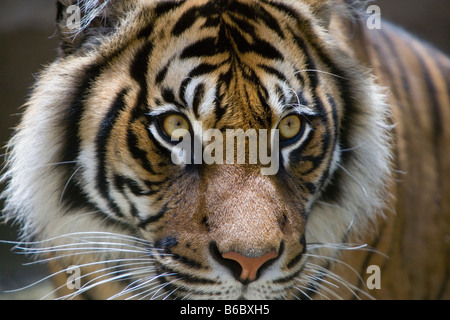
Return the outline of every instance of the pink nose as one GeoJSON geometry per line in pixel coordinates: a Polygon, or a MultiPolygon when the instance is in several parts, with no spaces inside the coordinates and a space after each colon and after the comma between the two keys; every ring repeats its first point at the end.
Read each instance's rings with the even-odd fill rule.
{"type": "Polygon", "coordinates": [[[256,279],[257,273],[261,266],[270,260],[275,259],[278,255],[277,251],[272,251],[259,257],[248,257],[234,251],[230,251],[223,254],[222,255],[223,258],[233,260],[239,263],[242,269],[240,277],[240,281],[253,281],[256,279]]]}

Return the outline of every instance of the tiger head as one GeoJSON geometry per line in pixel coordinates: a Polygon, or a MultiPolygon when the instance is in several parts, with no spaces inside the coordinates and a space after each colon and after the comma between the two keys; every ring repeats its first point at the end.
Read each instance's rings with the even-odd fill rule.
{"type": "Polygon", "coordinates": [[[99,262],[122,274],[126,294],[141,297],[256,299],[304,298],[318,290],[316,285],[336,256],[337,246],[366,231],[383,205],[384,188],[389,171],[389,141],[384,96],[366,69],[357,62],[332,29],[333,12],[329,8],[335,1],[277,0],[102,1],[60,1],[58,5],[58,28],[62,38],[59,58],[43,71],[28,102],[23,120],[10,144],[6,216],[22,223],[24,237],[41,241],[40,245],[62,249],[52,251],[62,264],[94,265],[99,262]],[[214,147],[214,162],[194,161],[175,162],[178,144],[189,137],[193,150],[182,149],[182,153],[204,155],[221,137],[224,145],[235,138],[225,135],[230,130],[255,133],[259,153],[265,149],[277,164],[275,172],[266,174],[261,170],[271,165],[259,158],[250,162],[250,137],[242,161],[238,161],[237,148],[214,147]],[[178,129],[185,130],[184,138],[175,141],[172,134],[178,129]],[[203,133],[213,129],[221,134],[205,139],[203,133]],[[74,30],[68,22],[79,14],[80,21],[74,30]],[[75,250],[70,252],[60,246],[73,244],[75,250]],[[140,259],[138,268],[133,259],[140,259]]]}

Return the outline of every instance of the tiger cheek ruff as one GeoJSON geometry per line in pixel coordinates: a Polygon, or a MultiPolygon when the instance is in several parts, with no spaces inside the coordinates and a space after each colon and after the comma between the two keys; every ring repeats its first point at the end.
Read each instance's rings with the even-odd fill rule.
{"type": "Polygon", "coordinates": [[[23,245],[17,247],[49,263],[56,285],[52,295],[60,298],[127,299],[301,299],[444,298],[449,293],[442,284],[448,267],[448,233],[450,181],[450,134],[449,81],[449,59],[386,21],[381,30],[367,30],[361,12],[348,0],[238,0],[130,1],[58,0],[57,28],[61,39],[58,58],[41,72],[28,101],[23,118],[10,142],[7,169],[2,179],[7,182],[5,218],[21,224],[23,245]],[[366,269],[372,265],[383,266],[379,291],[366,288],[366,269]],[[69,288],[64,270],[74,265],[80,268],[79,286],[69,288]],[[80,12],[80,25],[75,29],[70,28],[71,6],[80,12]],[[419,221],[430,228],[405,227],[419,221]],[[418,81],[406,83],[418,73],[418,81]],[[403,254],[414,250],[416,258],[403,254]]]}

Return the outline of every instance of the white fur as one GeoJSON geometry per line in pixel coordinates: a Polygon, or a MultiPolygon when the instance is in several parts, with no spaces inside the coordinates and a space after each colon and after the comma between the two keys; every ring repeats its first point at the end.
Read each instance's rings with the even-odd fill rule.
{"type": "MultiPolygon", "coordinates": [[[[27,105],[27,109],[18,131],[9,144],[8,171],[1,179],[9,183],[4,195],[6,199],[5,219],[16,221],[22,225],[22,239],[55,239],[51,245],[57,245],[69,240],[56,237],[65,234],[94,231],[129,234],[127,230],[120,227],[104,223],[101,218],[89,212],[76,212],[66,213],[60,202],[62,177],[58,170],[52,170],[56,166],[65,166],[55,162],[65,143],[64,138],[58,125],[62,116],[58,110],[64,110],[65,99],[72,94],[71,89],[77,81],[78,70],[83,69],[93,58],[86,56],[77,58],[76,62],[69,60],[52,64],[44,73],[27,105]]],[[[384,190],[390,171],[390,154],[389,127],[386,122],[388,111],[383,91],[368,73],[364,81],[361,76],[354,84],[354,99],[364,106],[366,114],[358,117],[351,141],[353,150],[341,150],[337,148],[332,158],[332,171],[344,171],[344,179],[340,187],[345,196],[340,203],[324,203],[320,198],[310,204],[311,208],[306,230],[306,238],[309,243],[340,243],[350,233],[357,236],[365,232],[382,211],[385,199],[384,190]],[[339,164],[341,152],[351,152],[351,160],[344,169],[339,164]]],[[[100,2],[96,0],[79,1],[84,11],[90,13],[84,18],[82,26],[86,27],[93,19],[103,12],[109,1],[100,2]]],[[[334,256],[338,250],[334,248],[317,248],[318,255],[334,256]]],[[[253,288],[258,288],[261,282],[256,282],[248,287],[248,298],[261,298],[253,288]]],[[[231,294],[229,298],[237,298],[242,294],[234,281],[229,280],[230,293],[236,292],[236,296],[231,294]]],[[[222,275],[220,267],[216,265],[215,276],[222,275]]],[[[93,158],[93,154],[85,150],[84,157],[93,158]]],[[[279,275],[273,266],[271,276],[279,275]]],[[[305,6],[301,6],[306,12],[310,9],[305,6]]],[[[201,109],[202,114],[206,112],[203,105],[201,109]]]]}

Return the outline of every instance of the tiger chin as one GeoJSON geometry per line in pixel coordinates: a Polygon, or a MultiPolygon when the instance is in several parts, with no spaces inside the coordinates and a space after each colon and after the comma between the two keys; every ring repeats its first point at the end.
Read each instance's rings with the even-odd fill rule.
{"type": "Polygon", "coordinates": [[[55,294],[57,298],[76,299],[440,299],[450,298],[449,280],[450,140],[449,58],[384,20],[381,29],[369,30],[363,12],[348,1],[286,0],[82,1],[58,0],[57,5],[57,28],[61,41],[58,58],[41,72],[25,107],[23,118],[8,146],[4,218],[21,226],[21,242],[18,247],[50,265],[55,281],[55,294]],[[277,162],[276,172],[262,174],[268,163],[250,156],[250,137],[239,159],[237,147],[210,147],[222,137],[224,143],[236,139],[225,135],[230,129],[256,133],[258,152],[268,147],[277,162]],[[367,287],[369,266],[379,266],[379,288],[367,287]],[[78,287],[68,286],[71,266],[79,268],[78,287]],[[189,136],[193,150],[176,149],[189,136]],[[192,156],[209,150],[210,161],[192,156]],[[79,14],[79,25],[73,29],[73,14],[79,14]],[[179,140],[172,139],[176,130],[184,130],[179,140]],[[214,140],[203,132],[216,132],[214,140]],[[181,153],[186,161],[173,161],[181,153]]]}

